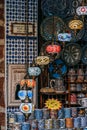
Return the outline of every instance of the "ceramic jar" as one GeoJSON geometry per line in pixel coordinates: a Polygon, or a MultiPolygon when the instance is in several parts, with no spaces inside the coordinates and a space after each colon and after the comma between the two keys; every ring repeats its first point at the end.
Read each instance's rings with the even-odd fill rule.
{"type": "Polygon", "coordinates": [[[57,114],[57,110],[50,110],[50,118],[52,119],[56,119],[58,117],[57,114]]]}
{"type": "Polygon", "coordinates": [[[77,74],[78,75],[77,78],[77,82],[82,82],[84,79],[84,73],[82,69],[78,69],[77,74]]]}
{"type": "Polygon", "coordinates": [[[68,78],[70,82],[75,82],[76,78],[76,73],[74,69],[72,68],[71,68],[68,73],[68,78]]]}
{"type": "Polygon", "coordinates": [[[21,124],[17,122],[16,121],[13,125],[12,130],[21,130],[21,124]]]}
{"type": "Polygon", "coordinates": [[[82,107],[87,107],[87,98],[82,98],[82,103],[81,101],[82,107]]]}

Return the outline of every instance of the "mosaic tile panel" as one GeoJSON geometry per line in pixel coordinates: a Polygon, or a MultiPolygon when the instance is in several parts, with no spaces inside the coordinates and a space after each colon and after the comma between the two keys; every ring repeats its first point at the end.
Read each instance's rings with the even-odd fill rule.
{"type": "Polygon", "coordinates": [[[30,40],[29,38],[28,43],[28,49],[27,47],[28,53],[28,58],[26,55],[26,51],[25,53],[26,47],[26,39],[24,39],[18,38],[20,39],[12,38],[7,38],[7,42],[6,55],[7,64],[23,64],[27,62],[25,61],[27,57],[28,63],[32,63],[33,59],[34,58],[37,56],[37,40],[31,40],[33,39],[30,40]],[[34,57],[33,56],[34,53],[34,57]]]}
{"type": "MultiPolygon", "coordinates": [[[[6,15],[7,21],[25,21],[25,1],[27,0],[6,0],[6,15]]],[[[37,4],[38,0],[29,0],[29,10],[28,17],[29,19],[28,20],[32,22],[33,20],[34,22],[34,18],[36,22],[37,20],[37,4]],[[33,13],[34,10],[34,15],[33,13]]]]}

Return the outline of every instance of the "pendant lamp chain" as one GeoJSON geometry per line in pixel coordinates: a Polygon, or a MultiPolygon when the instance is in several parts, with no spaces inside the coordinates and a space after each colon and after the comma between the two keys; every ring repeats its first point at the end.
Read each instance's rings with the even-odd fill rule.
{"type": "Polygon", "coordinates": [[[26,10],[25,15],[26,27],[25,25],[26,33],[26,47],[25,45],[26,49],[25,48],[26,52],[24,53],[26,53],[25,57],[27,58],[25,58],[26,62],[25,60],[26,68],[26,76],[28,76],[28,66],[30,66],[28,62],[28,58],[29,54],[28,51],[29,47],[28,42],[28,34],[29,30],[28,19],[28,0],[26,0],[26,3],[25,8],[26,8],[25,12],[26,10]]]}
{"type": "Polygon", "coordinates": [[[34,40],[35,34],[35,30],[34,32],[35,28],[35,11],[34,0],[33,1],[33,46],[32,44],[33,48],[33,61],[34,63],[35,53],[36,50],[35,49],[35,38],[34,40]]]}

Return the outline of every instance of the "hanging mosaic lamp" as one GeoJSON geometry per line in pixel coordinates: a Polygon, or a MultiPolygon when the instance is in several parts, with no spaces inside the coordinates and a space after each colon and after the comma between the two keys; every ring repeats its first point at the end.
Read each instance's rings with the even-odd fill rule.
{"type": "Polygon", "coordinates": [[[37,63],[35,64],[41,65],[45,65],[49,64],[50,60],[48,56],[44,56],[44,54],[45,53],[41,52],[41,55],[37,57],[35,61],[37,63]]]}
{"type": "Polygon", "coordinates": [[[69,28],[73,30],[78,30],[82,29],[84,25],[82,21],[77,19],[73,19],[75,20],[71,20],[69,23],[69,28]]]}
{"type": "Polygon", "coordinates": [[[20,111],[24,113],[24,114],[29,113],[31,113],[33,108],[32,105],[32,103],[21,103],[20,107],[20,111]]]}
{"type": "Polygon", "coordinates": [[[58,40],[62,42],[69,42],[70,41],[72,37],[71,38],[71,33],[59,33],[58,36],[58,40]]]}
{"type": "Polygon", "coordinates": [[[87,15],[87,6],[81,6],[77,8],[76,11],[77,15],[80,15],[78,16],[83,15],[87,15]]]}
{"type": "Polygon", "coordinates": [[[18,97],[22,100],[24,100],[25,99],[27,95],[27,91],[25,90],[20,90],[18,93],[18,97]]]}
{"type": "Polygon", "coordinates": [[[46,52],[49,53],[54,53],[52,54],[56,53],[60,53],[61,49],[61,46],[57,44],[53,43],[55,44],[47,45],[46,48],[46,52]]]}
{"type": "Polygon", "coordinates": [[[41,73],[41,71],[40,67],[39,67],[34,64],[36,63],[32,64],[33,65],[28,68],[28,72],[30,76],[31,78],[31,76],[35,78],[36,77],[40,75],[41,73]]]}
{"type": "Polygon", "coordinates": [[[36,85],[36,80],[34,79],[33,79],[28,78],[24,79],[20,81],[20,85],[22,89],[27,89],[25,88],[29,89],[30,88],[31,89],[35,87],[36,85]]]}

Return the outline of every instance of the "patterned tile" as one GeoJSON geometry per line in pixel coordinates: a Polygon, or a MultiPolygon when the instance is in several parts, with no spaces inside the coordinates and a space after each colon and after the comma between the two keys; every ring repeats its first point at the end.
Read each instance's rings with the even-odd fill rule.
{"type": "MultiPolygon", "coordinates": [[[[38,49],[37,38],[36,36],[29,37],[28,40],[28,49],[27,47],[28,53],[28,58],[26,55],[26,36],[18,36],[14,35],[16,36],[9,35],[9,26],[10,22],[24,22],[26,21],[25,16],[25,1],[27,0],[7,0],[5,1],[6,5],[6,9],[5,7],[6,11],[6,62],[7,66],[6,69],[7,83],[8,81],[8,65],[11,64],[25,64],[26,62],[26,58],[28,61],[28,63],[32,63],[33,59],[33,55],[35,59],[36,55],[37,56],[38,49]]],[[[38,4],[38,0],[28,0],[29,4],[28,18],[28,22],[36,23],[35,24],[36,28],[37,26],[37,15],[38,17],[37,13],[38,7],[37,9],[38,4]]],[[[12,112],[19,111],[19,108],[11,107],[7,107],[7,112],[12,112]]],[[[36,29],[37,31],[37,28],[36,29]]]]}
{"type": "Polygon", "coordinates": [[[37,49],[38,51],[37,46],[37,40],[30,40],[29,38],[28,43],[28,49],[27,47],[28,53],[28,58],[26,55],[26,39],[18,39],[10,38],[12,39],[7,38],[7,43],[6,54],[6,58],[7,64],[22,64],[26,63],[26,58],[28,61],[28,63],[32,63],[33,59],[33,53],[35,55],[34,58],[37,56],[37,49]]]}

